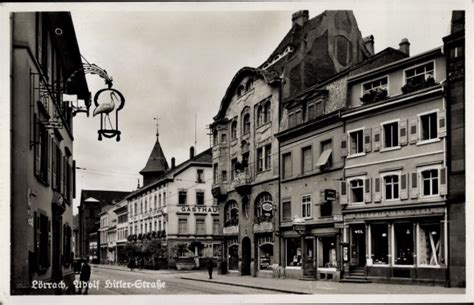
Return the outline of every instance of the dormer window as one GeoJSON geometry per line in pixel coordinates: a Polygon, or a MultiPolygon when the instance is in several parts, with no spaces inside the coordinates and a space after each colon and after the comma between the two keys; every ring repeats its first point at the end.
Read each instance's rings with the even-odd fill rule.
{"type": "Polygon", "coordinates": [[[368,103],[377,102],[382,100],[386,98],[388,94],[388,78],[387,76],[380,78],[362,84],[362,94],[361,101],[364,103],[368,103]]]}
{"type": "Polygon", "coordinates": [[[238,97],[242,96],[245,92],[245,89],[243,85],[240,85],[237,89],[237,95],[238,97]]]}
{"type": "Polygon", "coordinates": [[[404,94],[412,92],[426,88],[435,85],[434,72],[434,61],[427,63],[405,70],[405,85],[401,89],[404,94]]]}

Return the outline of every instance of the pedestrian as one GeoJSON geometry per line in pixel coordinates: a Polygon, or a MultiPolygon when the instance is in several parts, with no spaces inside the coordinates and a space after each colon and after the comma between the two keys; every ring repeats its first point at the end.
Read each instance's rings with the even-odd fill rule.
{"type": "Polygon", "coordinates": [[[127,267],[128,265],[128,269],[129,267],[132,272],[134,267],[135,267],[134,258],[130,258],[127,267]]]}
{"type": "Polygon", "coordinates": [[[91,272],[91,268],[89,264],[88,263],[88,257],[87,257],[83,259],[83,262],[80,275],[80,280],[81,288],[80,292],[82,292],[82,288],[85,287],[85,290],[83,294],[86,295],[88,294],[89,283],[91,272]]]}
{"type": "Polygon", "coordinates": [[[212,257],[210,257],[208,258],[207,267],[209,275],[209,279],[212,279],[212,274],[214,266],[214,261],[213,263],[212,257]]]}
{"type": "Polygon", "coordinates": [[[144,264],[145,262],[143,257],[141,257],[140,260],[140,269],[142,270],[144,268],[144,264]]]}

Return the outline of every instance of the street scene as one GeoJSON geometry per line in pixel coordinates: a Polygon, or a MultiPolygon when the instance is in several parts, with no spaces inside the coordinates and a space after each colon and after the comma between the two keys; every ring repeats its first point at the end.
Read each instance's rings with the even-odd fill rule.
{"type": "Polygon", "coordinates": [[[408,10],[405,15],[386,10],[379,17],[370,10],[330,10],[312,7],[289,11],[113,11],[63,11],[11,12],[11,33],[11,260],[10,295],[143,295],[378,294],[466,294],[465,129],[465,10],[431,10],[424,21],[431,31],[419,30],[420,12],[408,10]]]}

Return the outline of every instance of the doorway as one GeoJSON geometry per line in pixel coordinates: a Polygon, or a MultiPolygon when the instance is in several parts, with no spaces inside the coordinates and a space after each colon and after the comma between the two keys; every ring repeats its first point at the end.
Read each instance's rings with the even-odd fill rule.
{"type": "Polygon", "coordinates": [[[366,264],[366,230],[364,224],[360,224],[351,226],[351,258],[350,265],[356,267],[364,267],[366,264]]]}
{"type": "Polygon", "coordinates": [[[242,239],[242,260],[241,271],[241,275],[251,275],[251,270],[250,266],[251,262],[251,242],[249,237],[246,237],[242,239]]]}
{"type": "Polygon", "coordinates": [[[61,236],[62,220],[60,216],[54,215],[53,214],[52,221],[52,278],[53,281],[58,282],[62,280],[61,254],[61,236]]]}
{"type": "Polygon", "coordinates": [[[315,244],[313,236],[308,238],[305,238],[305,242],[304,247],[305,247],[304,264],[304,268],[303,275],[307,277],[314,277],[315,275],[315,244]]]}

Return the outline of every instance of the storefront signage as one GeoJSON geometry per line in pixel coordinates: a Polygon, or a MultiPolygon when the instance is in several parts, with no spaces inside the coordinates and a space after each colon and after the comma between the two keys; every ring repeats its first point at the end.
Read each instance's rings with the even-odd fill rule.
{"type": "Polygon", "coordinates": [[[262,204],[262,208],[264,211],[268,211],[268,212],[272,211],[273,207],[273,204],[269,202],[266,202],[262,204]]]}
{"type": "Polygon", "coordinates": [[[223,234],[225,235],[234,234],[238,234],[239,232],[239,227],[237,226],[231,226],[227,227],[224,227],[223,230],[223,234]]]}
{"type": "Polygon", "coordinates": [[[325,201],[335,201],[336,199],[336,191],[332,189],[325,189],[324,193],[324,197],[325,201]]]}
{"type": "Polygon", "coordinates": [[[443,215],[445,211],[445,207],[437,207],[435,208],[429,208],[409,209],[390,211],[370,212],[366,212],[346,214],[343,219],[346,221],[362,219],[385,219],[388,217],[398,218],[398,217],[421,216],[443,215]]]}
{"type": "Polygon", "coordinates": [[[326,227],[328,228],[315,228],[311,230],[311,233],[316,235],[319,234],[335,234],[339,233],[339,230],[335,228],[331,227],[326,227]]]}
{"type": "Polygon", "coordinates": [[[210,206],[194,206],[184,205],[182,206],[181,207],[181,212],[185,212],[202,213],[218,213],[218,207],[216,206],[208,207],[210,206]]]}

